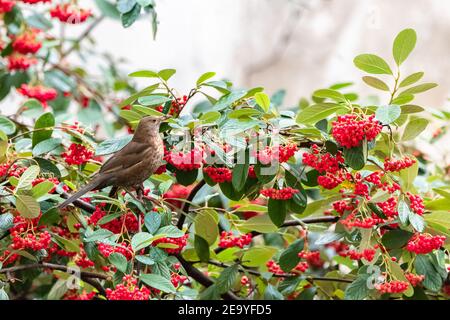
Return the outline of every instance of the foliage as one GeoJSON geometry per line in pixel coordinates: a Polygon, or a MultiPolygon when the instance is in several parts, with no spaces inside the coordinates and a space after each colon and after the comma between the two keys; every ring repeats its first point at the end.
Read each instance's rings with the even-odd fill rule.
{"type": "MultiPolygon", "coordinates": [[[[123,78],[111,60],[103,82],[94,81],[88,70],[61,62],[74,51],[80,54],[83,38],[72,43],[67,39],[40,37],[42,48],[25,56],[37,59],[36,64],[25,70],[13,70],[4,64],[1,80],[2,99],[19,87],[26,97],[14,115],[0,117],[0,199],[1,203],[0,224],[0,298],[85,299],[165,299],[182,298],[217,299],[221,297],[253,299],[369,299],[443,299],[449,294],[448,271],[449,200],[448,181],[442,177],[442,171],[406,142],[415,139],[428,125],[424,107],[411,104],[416,95],[435,87],[433,83],[418,84],[424,72],[400,78],[400,68],[416,45],[416,33],[408,28],[395,37],[393,48],[395,68],[374,54],[361,54],[354,59],[355,66],[369,74],[362,78],[366,84],[389,95],[387,103],[362,104],[357,94],[349,91],[350,83],[340,83],[314,92],[310,99],[302,99],[298,106],[283,109],[282,94],[267,95],[262,88],[238,89],[229,81],[217,79],[213,71],[202,74],[187,95],[179,95],[169,84],[176,70],[140,70],[123,78]],[[145,182],[145,196],[142,202],[126,191],[110,198],[108,189],[93,193],[63,211],[56,208],[68,194],[86,183],[98,169],[106,156],[123,148],[140,118],[171,113],[172,119],[161,127],[166,150],[165,164],[145,182]],[[148,86],[136,90],[132,78],[143,78],[148,86]],[[72,274],[80,278],[79,286],[68,286],[72,274]],[[69,108],[79,108],[76,124],[69,108]],[[37,94],[22,84],[39,87],[37,94]],[[10,282],[11,274],[22,281],[10,282]],[[202,97],[196,105],[191,98],[202,97]]],[[[3,15],[6,32],[14,40],[32,27],[51,33],[56,23],[43,12],[25,16],[23,7],[34,10],[31,4],[17,3],[13,9],[3,15]]],[[[116,7],[105,0],[98,0],[97,4],[107,17],[117,17],[117,10],[125,27],[131,25],[144,7],[153,10],[153,1],[118,1],[116,7]]],[[[17,53],[12,40],[7,40],[2,52],[5,62],[17,53]]]]}

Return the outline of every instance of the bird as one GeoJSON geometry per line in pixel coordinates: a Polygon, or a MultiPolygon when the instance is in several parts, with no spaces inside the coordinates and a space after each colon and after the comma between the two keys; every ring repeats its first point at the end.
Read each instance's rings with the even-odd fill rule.
{"type": "Polygon", "coordinates": [[[144,191],[143,182],[157,170],[162,165],[164,154],[164,145],[159,130],[161,123],[171,117],[169,116],[156,117],[154,116],[147,116],[141,119],[130,142],[119,151],[114,154],[103,164],[98,172],[93,176],[91,181],[58,206],[61,209],[69,205],[88,192],[96,190],[100,190],[109,186],[113,187],[109,195],[115,194],[119,188],[123,188],[127,190],[132,186],[136,190],[137,198],[141,200],[144,191]]]}

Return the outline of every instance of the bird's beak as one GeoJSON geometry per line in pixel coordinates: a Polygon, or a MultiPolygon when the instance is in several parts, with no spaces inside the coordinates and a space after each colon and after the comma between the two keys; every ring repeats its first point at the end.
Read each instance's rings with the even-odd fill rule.
{"type": "Polygon", "coordinates": [[[171,115],[166,115],[161,117],[161,121],[164,121],[171,118],[171,115]]]}

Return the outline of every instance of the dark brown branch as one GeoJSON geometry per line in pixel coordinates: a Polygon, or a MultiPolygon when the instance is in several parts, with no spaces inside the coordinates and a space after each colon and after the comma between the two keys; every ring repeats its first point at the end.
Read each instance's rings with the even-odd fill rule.
{"type": "MultiPolygon", "coordinates": [[[[181,255],[176,256],[185,270],[186,270],[187,274],[195,280],[202,285],[206,287],[209,287],[214,284],[214,281],[192,265],[192,263],[185,260],[181,255]]],[[[241,299],[231,292],[227,292],[221,295],[224,300],[239,300],[241,299]]]]}
{"type": "Polygon", "coordinates": [[[183,209],[184,214],[181,214],[177,223],[177,228],[182,229],[184,223],[187,215],[189,214],[190,205],[192,201],[200,190],[206,183],[205,180],[201,180],[191,191],[184,205],[182,211],[183,209]]]}
{"type": "MultiPolygon", "coordinates": [[[[90,213],[93,213],[95,210],[95,206],[92,205],[79,199],[76,199],[72,204],[77,207],[86,211],[90,213]]],[[[71,196],[67,193],[63,191],[60,191],[59,194],[60,194],[62,198],[67,199],[71,196]]]]}
{"type": "MultiPolygon", "coordinates": [[[[69,267],[62,265],[53,264],[51,263],[42,262],[40,263],[30,264],[24,265],[20,265],[12,267],[1,269],[0,270],[0,274],[3,273],[15,272],[18,271],[32,269],[45,268],[67,272],[69,271],[69,267]]],[[[80,271],[80,274],[82,278],[95,278],[107,280],[109,277],[106,275],[92,272],[80,271]]]]}
{"type": "MultiPolygon", "coordinates": [[[[306,278],[313,281],[330,281],[337,282],[350,283],[353,281],[352,280],[340,278],[328,277],[306,276],[304,277],[306,278]]],[[[255,270],[251,269],[249,269],[241,265],[239,266],[242,268],[237,270],[242,273],[247,273],[258,276],[261,276],[261,273],[255,270]]],[[[285,278],[299,276],[298,274],[292,274],[286,273],[284,274],[274,274],[271,276],[275,277],[280,278],[285,278]]],[[[208,264],[214,265],[222,268],[226,268],[230,267],[230,266],[224,263],[210,260],[208,264]]]]}

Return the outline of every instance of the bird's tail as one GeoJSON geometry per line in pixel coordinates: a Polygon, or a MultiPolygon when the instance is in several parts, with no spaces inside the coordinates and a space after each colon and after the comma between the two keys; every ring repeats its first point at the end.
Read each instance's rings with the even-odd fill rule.
{"type": "Polygon", "coordinates": [[[93,190],[99,186],[103,181],[103,179],[94,179],[94,180],[83,187],[58,206],[59,210],[67,206],[75,201],[86,193],[93,190]]]}

